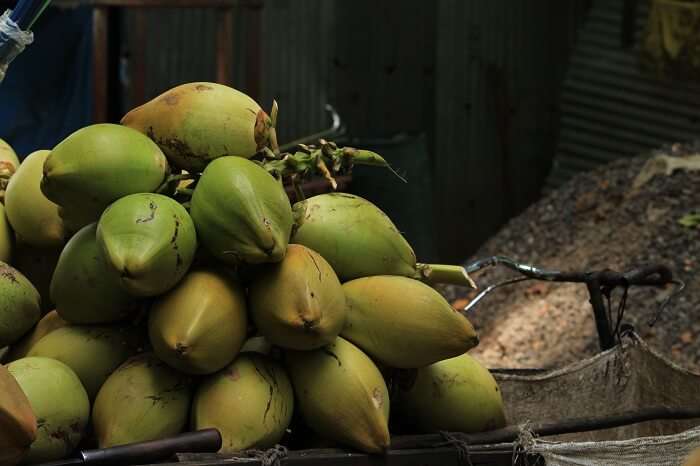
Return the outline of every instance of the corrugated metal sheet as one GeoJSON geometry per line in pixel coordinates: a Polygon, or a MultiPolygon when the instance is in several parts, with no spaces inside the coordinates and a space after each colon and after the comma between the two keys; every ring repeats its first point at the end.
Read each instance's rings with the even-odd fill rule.
{"type": "MultiPolygon", "coordinates": [[[[323,106],[328,102],[329,79],[332,47],[333,10],[335,2],[321,0],[267,0],[261,16],[260,68],[260,96],[258,100],[263,108],[270,110],[273,99],[277,99],[280,106],[278,136],[281,142],[318,131],[331,125],[323,106]]],[[[137,28],[136,10],[127,10],[124,23],[125,48],[127,57],[136,49],[144,49],[146,54],[146,98],[151,98],[171,87],[184,82],[216,80],[216,36],[218,11],[213,9],[150,9],[145,11],[147,38],[146,44],[135,43],[133,31],[137,28]]],[[[246,92],[245,56],[253,38],[250,24],[253,13],[242,8],[236,12],[234,23],[234,86],[246,92]]],[[[125,108],[130,108],[140,103],[126,100],[125,108]]]]}
{"type": "Polygon", "coordinates": [[[442,0],[439,4],[437,49],[435,131],[435,177],[437,185],[437,223],[451,227],[441,229],[441,246],[445,260],[459,260],[472,252],[508,219],[536,199],[550,166],[556,138],[558,118],[556,108],[558,90],[584,2],[553,0],[535,2],[528,0],[442,0]]]}
{"type": "Polygon", "coordinates": [[[351,134],[361,138],[391,137],[400,132],[417,133],[424,132],[433,125],[434,80],[436,20],[436,2],[421,0],[361,0],[347,1],[336,1],[335,50],[333,57],[333,99],[351,134]]]}
{"type": "MultiPolygon", "coordinates": [[[[700,119],[697,114],[697,108],[700,103],[700,86],[677,82],[657,80],[641,71],[638,64],[639,46],[624,48],[620,42],[624,0],[600,0],[595,3],[582,30],[569,67],[561,94],[562,119],[560,136],[552,169],[547,181],[547,188],[553,188],[563,183],[580,171],[587,170],[619,158],[633,156],[666,143],[696,139],[700,133],[700,119]]],[[[639,44],[647,20],[649,1],[639,0],[635,21],[635,44],[639,44]]]]}
{"type": "Polygon", "coordinates": [[[262,79],[261,106],[269,108],[273,99],[277,99],[280,109],[278,124],[278,134],[281,143],[317,132],[330,126],[330,119],[323,107],[329,102],[331,59],[334,47],[334,14],[335,2],[326,0],[267,0],[262,17],[262,79]]]}
{"type": "MultiPolygon", "coordinates": [[[[173,86],[189,81],[211,81],[215,79],[216,29],[216,11],[212,9],[179,9],[160,8],[140,10],[127,9],[125,14],[124,43],[124,55],[128,60],[137,53],[144,53],[146,66],[145,87],[146,99],[152,98],[173,86]],[[138,43],[135,32],[137,28],[137,14],[142,12],[145,17],[146,43],[138,43]]],[[[142,103],[127,101],[127,106],[132,107],[142,103]]]]}

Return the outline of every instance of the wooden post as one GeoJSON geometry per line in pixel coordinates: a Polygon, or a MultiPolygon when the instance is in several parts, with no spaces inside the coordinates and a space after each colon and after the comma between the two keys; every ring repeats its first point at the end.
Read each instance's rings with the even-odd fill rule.
{"type": "Polygon", "coordinates": [[[217,18],[217,67],[216,78],[218,83],[228,85],[232,85],[233,51],[233,8],[223,8],[218,10],[219,14],[217,18]]]}

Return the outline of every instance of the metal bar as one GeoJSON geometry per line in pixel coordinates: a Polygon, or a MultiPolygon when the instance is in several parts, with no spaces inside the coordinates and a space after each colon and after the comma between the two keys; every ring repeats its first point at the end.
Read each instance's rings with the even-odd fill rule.
{"type": "Polygon", "coordinates": [[[599,342],[600,349],[603,351],[613,348],[615,345],[615,339],[611,329],[611,324],[608,318],[605,305],[600,288],[601,284],[599,280],[593,280],[586,283],[590,298],[590,303],[593,309],[594,316],[599,342]]]}
{"type": "MultiPolygon", "coordinates": [[[[585,417],[569,419],[556,422],[548,422],[529,425],[528,430],[537,436],[549,436],[609,429],[643,422],[661,420],[677,420],[700,419],[700,408],[683,408],[651,407],[604,417],[585,417]]],[[[471,446],[503,443],[515,441],[522,432],[521,426],[514,425],[492,431],[472,434],[458,433],[450,433],[455,437],[471,446]]],[[[405,446],[409,448],[427,448],[445,443],[445,438],[440,435],[429,435],[405,436],[392,439],[392,448],[401,448],[405,446]]]]}
{"type": "MultiPolygon", "coordinates": [[[[462,465],[467,463],[465,458],[460,456],[454,440],[447,440],[445,435],[436,434],[393,436],[390,450],[384,455],[370,455],[341,450],[314,450],[292,451],[281,461],[281,465],[320,466],[330,465],[351,466],[399,465],[403,466],[424,465],[462,465]]],[[[594,417],[576,418],[555,422],[539,423],[528,426],[528,430],[537,436],[548,436],[608,429],[637,423],[658,420],[700,419],[700,409],[683,408],[652,407],[605,417],[594,417]]],[[[469,459],[473,465],[511,465],[513,446],[510,442],[515,442],[522,432],[521,426],[513,425],[508,427],[492,431],[472,434],[451,432],[449,437],[465,443],[469,451],[469,459]]],[[[234,464],[257,466],[262,464],[261,459],[243,454],[236,455],[178,455],[182,462],[163,464],[159,466],[218,466],[234,464]]]]}
{"type": "MultiPolygon", "coordinates": [[[[457,448],[445,446],[436,448],[391,450],[382,455],[371,455],[349,451],[317,452],[313,450],[306,450],[302,452],[290,452],[286,458],[280,460],[280,464],[284,466],[426,466],[461,466],[468,464],[465,458],[461,456],[457,448]]],[[[162,466],[219,466],[235,464],[250,466],[262,466],[262,460],[254,457],[222,455],[216,458],[198,460],[196,455],[187,455],[187,462],[180,454],[180,462],[158,465],[162,466]]],[[[500,451],[478,451],[470,452],[469,459],[473,466],[510,466],[513,453],[512,449],[504,449],[500,451]]]]}

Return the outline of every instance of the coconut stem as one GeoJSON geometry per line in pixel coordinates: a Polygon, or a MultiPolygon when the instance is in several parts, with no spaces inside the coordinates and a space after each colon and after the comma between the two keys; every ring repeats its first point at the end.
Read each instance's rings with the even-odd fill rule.
{"type": "Polygon", "coordinates": [[[296,197],[296,201],[299,202],[304,201],[306,198],[302,188],[300,184],[297,179],[297,175],[293,175],[292,178],[292,183],[295,193],[296,197]]]}
{"type": "Polygon", "coordinates": [[[280,151],[276,131],[277,122],[279,107],[277,101],[273,100],[272,108],[270,113],[271,127],[269,131],[269,139],[270,147],[272,151],[275,155],[279,155],[280,151]]]}
{"type": "Polygon", "coordinates": [[[188,196],[192,196],[194,192],[194,189],[188,188],[178,188],[176,191],[177,194],[188,196]]]}
{"type": "Polygon", "coordinates": [[[416,268],[417,274],[416,278],[430,285],[441,284],[449,284],[468,287],[475,289],[477,288],[476,284],[467,273],[464,267],[457,265],[433,264],[427,264],[417,263],[416,268]]]}
{"type": "Polygon", "coordinates": [[[172,175],[168,176],[162,184],[158,188],[155,192],[161,194],[165,192],[172,183],[177,182],[184,180],[192,180],[196,179],[199,175],[189,173],[180,174],[172,175]]]}
{"type": "Polygon", "coordinates": [[[261,164],[269,173],[278,178],[283,178],[298,175],[302,177],[317,175],[324,176],[336,190],[336,183],[334,176],[351,171],[354,165],[363,165],[387,168],[405,183],[406,180],[393,170],[389,164],[380,155],[370,151],[357,149],[349,147],[339,148],[334,142],[321,139],[318,146],[299,144],[295,152],[276,155],[270,150],[263,151],[261,164]]]}

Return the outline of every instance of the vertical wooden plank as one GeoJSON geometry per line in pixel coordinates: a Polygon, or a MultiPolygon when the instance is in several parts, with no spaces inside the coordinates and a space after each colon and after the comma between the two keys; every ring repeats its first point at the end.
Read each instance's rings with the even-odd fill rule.
{"type": "Polygon", "coordinates": [[[218,83],[227,85],[231,85],[232,81],[233,39],[233,8],[218,9],[217,28],[217,58],[216,56],[217,67],[216,78],[218,83]]]}
{"type": "Polygon", "coordinates": [[[109,78],[108,73],[108,23],[109,7],[98,6],[93,8],[93,50],[94,100],[93,120],[97,123],[107,122],[108,117],[108,82],[109,78]]]}

